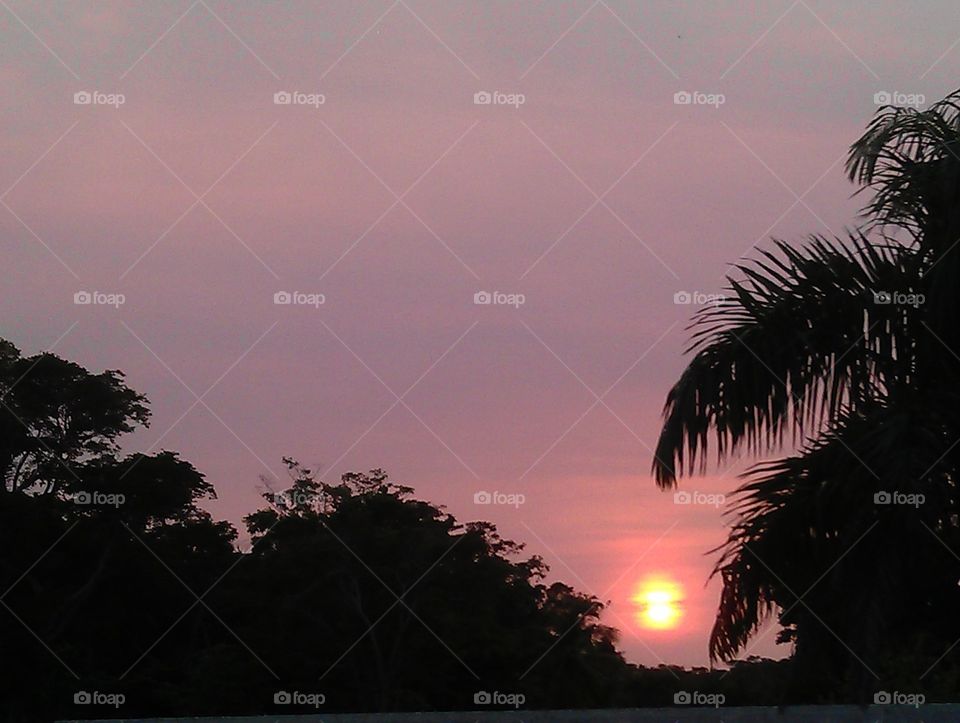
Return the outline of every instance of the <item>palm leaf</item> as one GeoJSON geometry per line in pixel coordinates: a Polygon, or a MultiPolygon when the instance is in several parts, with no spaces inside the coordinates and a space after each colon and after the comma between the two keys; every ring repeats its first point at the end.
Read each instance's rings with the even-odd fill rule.
{"type": "Polygon", "coordinates": [[[883,616],[892,617],[890,609],[905,598],[893,590],[903,579],[902,571],[917,566],[914,556],[921,542],[936,549],[940,543],[920,525],[936,530],[954,529],[958,508],[950,482],[954,461],[942,454],[951,445],[950,421],[930,412],[934,401],[917,396],[909,400],[898,398],[896,406],[877,405],[867,413],[843,415],[836,427],[808,443],[797,455],[756,465],[745,475],[746,481],[734,494],[729,513],[737,517],[726,543],[712,552],[721,552],[713,574],[722,578],[723,589],[709,648],[713,659],[731,660],[778,607],[782,611],[780,623],[790,627],[804,620],[804,606],[796,599],[812,588],[829,601],[831,584],[845,597],[845,605],[823,605],[816,614],[830,620],[833,628],[851,627],[835,632],[851,640],[859,636],[855,629],[881,629],[883,616]],[[924,502],[919,506],[875,504],[875,493],[923,494],[924,502]],[[912,547],[903,547],[904,534],[914,541],[912,547]],[[866,621],[868,609],[879,618],[866,621]],[[854,617],[844,622],[843,615],[852,612],[854,617]]]}
{"type": "Polygon", "coordinates": [[[738,267],[746,278],[730,282],[731,297],[724,303],[703,309],[693,317],[692,361],[666,398],[663,424],[652,466],[659,486],[673,486],[679,473],[705,469],[710,431],[717,446],[718,461],[743,448],[756,454],[781,445],[788,430],[794,440],[803,439],[836,417],[845,405],[855,409],[870,402],[880,388],[908,372],[904,354],[911,348],[907,328],[913,310],[898,305],[875,304],[875,291],[908,291],[916,284],[915,254],[902,246],[870,244],[863,236],[851,235],[846,243],[815,236],[801,251],[776,242],[783,259],[764,251],[758,261],[738,267]]]}
{"type": "Polygon", "coordinates": [[[892,225],[909,230],[917,241],[921,241],[929,248],[937,242],[951,242],[957,238],[956,214],[951,212],[960,197],[960,95],[955,94],[925,110],[887,106],[879,111],[861,138],[851,146],[846,167],[850,179],[862,186],[860,192],[871,190],[875,195],[864,211],[870,225],[883,226],[892,225]],[[943,225],[951,221],[949,230],[943,225]]]}

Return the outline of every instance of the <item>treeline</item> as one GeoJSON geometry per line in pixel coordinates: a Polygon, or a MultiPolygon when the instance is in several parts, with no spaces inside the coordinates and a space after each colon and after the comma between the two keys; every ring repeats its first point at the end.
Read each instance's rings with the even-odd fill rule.
{"type": "MultiPolygon", "coordinates": [[[[326,484],[290,459],[288,488],[265,492],[263,506],[243,519],[248,550],[239,551],[237,528],[213,518],[200,506],[215,490],[192,465],[171,452],[119,456],[117,438],[150,421],[146,398],[128,388],[120,371],[94,373],[49,353],[25,358],[10,342],[0,342],[0,471],[4,482],[0,496],[0,696],[5,720],[26,721],[76,717],[280,713],[319,708],[329,711],[460,709],[489,706],[594,707],[672,704],[675,691],[707,689],[711,674],[663,668],[649,671],[626,663],[616,648],[616,631],[598,622],[603,603],[561,583],[546,584],[547,566],[537,557],[523,557],[521,545],[501,538],[490,522],[464,523],[375,470],[326,484]]],[[[750,684],[743,676],[731,675],[725,686],[750,684]]]]}

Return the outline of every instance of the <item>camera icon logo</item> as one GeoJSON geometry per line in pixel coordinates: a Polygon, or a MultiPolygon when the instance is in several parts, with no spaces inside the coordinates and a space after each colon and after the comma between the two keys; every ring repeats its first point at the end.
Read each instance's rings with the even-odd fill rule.
{"type": "Polygon", "coordinates": [[[687,291],[679,291],[674,294],[673,299],[674,304],[681,305],[687,305],[692,303],[692,294],[687,291]]]}
{"type": "Polygon", "coordinates": [[[79,291],[75,293],[73,298],[74,304],[81,305],[88,305],[92,303],[92,294],[87,291],[79,291]]]}
{"type": "Polygon", "coordinates": [[[874,704],[882,705],[891,704],[891,694],[886,691],[877,691],[874,696],[874,704]]]}
{"type": "Polygon", "coordinates": [[[274,704],[279,705],[286,705],[292,703],[292,697],[290,693],[286,691],[277,691],[274,695],[273,700],[274,704]]]}
{"type": "Polygon", "coordinates": [[[488,305],[492,303],[493,299],[492,294],[487,291],[479,291],[474,294],[474,304],[481,305],[488,305]]]}
{"type": "Polygon", "coordinates": [[[292,94],[287,91],[279,91],[274,93],[273,98],[274,104],[279,105],[288,105],[292,103],[292,94]]]}
{"type": "Polygon", "coordinates": [[[884,291],[880,291],[873,294],[875,304],[886,305],[892,303],[892,296],[890,292],[884,291]]]}
{"type": "Polygon", "coordinates": [[[79,705],[89,705],[92,701],[90,692],[85,691],[78,691],[73,695],[73,700],[74,704],[79,705]]]}
{"type": "Polygon", "coordinates": [[[473,94],[473,101],[475,105],[488,105],[492,103],[492,93],[485,91],[479,91],[473,94]]]}
{"type": "Polygon", "coordinates": [[[679,91],[674,94],[673,99],[674,104],[679,105],[688,105],[692,103],[692,93],[685,91],[679,91]]]}
{"type": "Polygon", "coordinates": [[[492,700],[491,694],[486,691],[479,691],[474,694],[474,705],[489,705],[492,700]]]}
{"type": "Polygon", "coordinates": [[[487,505],[492,504],[492,496],[490,492],[484,491],[479,491],[474,494],[473,501],[474,499],[474,504],[483,505],[487,505]]]}
{"type": "Polygon", "coordinates": [[[887,91],[879,91],[874,94],[873,98],[875,105],[890,105],[892,102],[892,94],[887,91]]]}
{"type": "Polygon", "coordinates": [[[274,304],[279,305],[288,305],[292,303],[292,296],[290,292],[284,291],[279,291],[274,294],[273,299],[274,304]]]}
{"type": "Polygon", "coordinates": [[[673,698],[674,704],[679,705],[689,705],[691,702],[691,694],[686,691],[679,691],[674,694],[673,698]]]}
{"type": "Polygon", "coordinates": [[[76,494],[73,499],[74,499],[75,504],[82,505],[89,505],[92,501],[92,497],[89,491],[83,491],[76,494]]]}
{"type": "Polygon", "coordinates": [[[892,503],[892,497],[890,493],[886,491],[881,491],[874,494],[874,504],[881,505],[888,505],[892,503]]]}
{"type": "Polygon", "coordinates": [[[692,501],[692,497],[690,493],[686,491],[679,491],[674,494],[674,504],[689,505],[692,501]]]}
{"type": "Polygon", "coordinates": [[[87,105],[91,104],[93,98],[91,93],[87,91],[79,91],[74,93],[73,98],[73,102],[77,105],[87,105]]]}

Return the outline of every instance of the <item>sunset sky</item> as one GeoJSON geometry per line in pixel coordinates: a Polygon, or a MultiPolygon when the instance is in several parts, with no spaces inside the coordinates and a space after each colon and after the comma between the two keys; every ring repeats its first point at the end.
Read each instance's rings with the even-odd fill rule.
{"type": "MultiPolygon", "coordinates": [[[[487,519],[550,563],[553,576],[612,603],[604,622],[621,629],[623,650],[636,663],[704,664],[719,585],[705,584],[726,527],[712,495],[732,491],[744,462],[680,482],[701,504],[682,505],[656,488],[649,472],[664,396],[683,369],[687,319],[706,295],[721,292],[729,266],[776,237],[795,241],[810,233],[838,234],[855,223],[860,204],[842,171],[846,150],[874,112],[877,92],[926,105],[960,86],[960,6],[950,2],[628,2],[624,0],[460,3],[447,0],[48,3],[4,0],[0,4],[2,163],[0,174],[0,240],[6,265],[0,333],[30,355],[49,348],[92,369],[118,368],[152,401],[153,425],[125,440],[127,450],[177,450],[213,481],[220,497],[209,509],[235,523],[260,503],[261,475],[283,476],[281,456],[293,456],[331,481],[345,471],[379,467],[462,520],[487,519]],[[657,629],[637,614],[638,588],[651,579],[671,582],[680,590],[677,623],[657,629]],[[123,304],[74,302],[84,290],[103,302],[122,294],[123,304]],[[295,301],[324,303],[274,304],[276,292],[300,292],[295,301]],[[478,292],[499,292],[492,304],[474,303],[478,292]],[[490,505],[474,503],[483,491],[498,494],[490,505]]],[[[783,655],[769,634],[749,653],[783,655]]]]}

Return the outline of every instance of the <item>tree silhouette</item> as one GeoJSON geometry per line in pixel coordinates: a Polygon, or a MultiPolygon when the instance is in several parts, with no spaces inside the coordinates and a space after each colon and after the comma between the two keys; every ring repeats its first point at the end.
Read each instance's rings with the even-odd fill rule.
{"type": "Polygon", "coordinates": [[[765,454],[788,442],[800,445],[798,454],[754,466],[735,495],[733,528],[715,570],[724,586],[710,645],[713,658],[728,659],[742,651],[767,617],[779,610],[780,640],[794,643],[798,668],[823,691],[843,684],[863,697],[880,676],[904,672],[904,649],[913,651],[913,682],[936,661],[960,632],[951,611],[960,603],[957,507],[960,369],[957,318],[960,222],[960,115],[956,93],[925,111],[884,107],[850,151],[848,173],[874,198],[865,209],[865,227],[844,240],[815,237],[799,249],[777,241],[777,253],[764,252],[757,261],[739,266],[743,280],[730,279],[729,301],[695,315],[691,362],[668,396],[653,468],[660,487],[675,486],[678,475],[704,469],[710,443],[720,461],[741,452],[765,454]]]}
{"type": "Polygon", "coordinates": [[[42,494],[57,493],[78,476],[70,467],[78,462],[115,451],[115,438],[149,422],[149,413],[145,398],[124,386],[122,372],[114,371],[92,374],[78,365],[48,353],[24,358],[12,343],[0,339],[0,471],[4,484],[0,489],[4,492],[29,491],[42,494]]]}
{"type": "Polygon", "coordinates": [[[559,582],[546,583],[547,566],[537,556],[524,558],[521,545],[505,539],[487,522],[461,523],[440,507],[415,497],[412,488],[392,482],[382,470],[346,474],[336,483],[325,483],[291,459],[285,459],[290,477],[286,490],[271,482],[262,507],[243,518],[249,546],[242,552],[234,525],[213,519],[201,505],[216,495],[212,486],[194,466],[170,451],[119,456],[117,438],[150,418],[145,398],[124,386],[120,372],[93,373],[48,353],[24,359],[12,344],[1,342],[0,386],[4,391],[4,494],[0,495],[0,696],[4,721],[34,721],[119,712],[111,708],[75,708],[72,697],[82,689],[124,694],[123,716],[288,713],[273,702],[280,690],[312,691],[326,696],[325,711],[473,709],[475,693],[488,689],[523,695],[530,707],[577,707],[635,703],[643,694],[668,703],[670,691],[662,687],[644,694],[634,683],[639,672],[616,650],[616,632],[599,622],[603,603],[559,582]]]}

